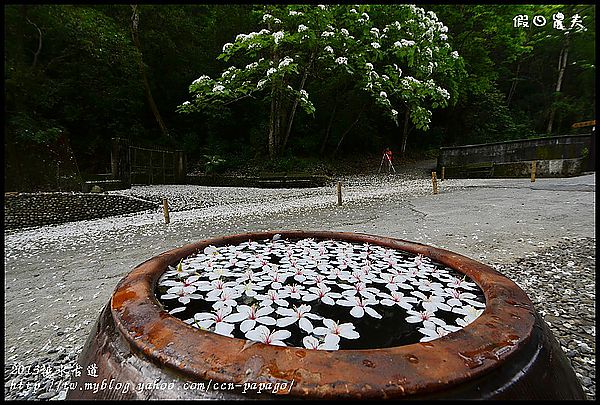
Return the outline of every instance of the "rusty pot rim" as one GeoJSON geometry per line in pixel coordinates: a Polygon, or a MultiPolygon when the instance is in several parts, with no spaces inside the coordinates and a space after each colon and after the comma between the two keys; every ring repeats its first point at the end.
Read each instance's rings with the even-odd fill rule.
{"type": "Polygon", "coordinates": [[[503,364],[529,340],[535,320],[533,304],[522,289],[509,279],[485,264],[447,250],[404,240],[358,233],[325,231],[284,231],[246,233],[202,240],[163,253],[140,264],[120,281],[111,298],[111,313],[119,331],[134,351],[189,380],[242,383],[249,382],[293,382],[289,394],[306,398],[389,398],[430,393],[482,375],[503,364]],[[486,300],[486,309],[476,320],[462,329],[432,341],[388,348],[327,351],[264,345],[196,329],[166,312],[153,294],[157,281],[168,266],[177,264],[179,260],[198,252],[208,245],[218,246],[270,238],[277,234],[290,239],[312,238],[322,240],[332,239],[358,243],[369,243],[423,255],[468,276],[483,290],[486,300]]]}

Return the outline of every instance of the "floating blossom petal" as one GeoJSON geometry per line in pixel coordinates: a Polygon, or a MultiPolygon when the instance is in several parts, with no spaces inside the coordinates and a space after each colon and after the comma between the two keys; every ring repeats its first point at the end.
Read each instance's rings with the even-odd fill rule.
{"type": "Polygon", "coordinates": [[[433,294],[426,295],[420,291],[414,291],[410,293],[419,298],[421,304],[426,311],[434,312],[440,309],[447,311],[451,311],[451,307],[445,303],[444,297],[433,294]]]}
{"type": "Polygon", "coordinates": [[[255,305],[251,306],[245,305],[239,305],[237,309],[241,319],[240,330],[244,333],[254,328],[257,323],[267,325],[276,325],[276,320],[268,315],[275,311],[273,308],[268,306],[266,307],[257,308],[255,305]]]}
{"type": "Polygon", "coordinates": [[[354,325],[350,323],[339,324],[331,319],[326,318],[322,320],[325,327],[318,327],[313,330],[313,333],[317,335],[332,335],[348,339],[357,339],[360,337],[359,333],[355,331],[354,325]]]}
{"type": "Polygon", "coordinates": [[[271,289],[265,294],[256,295],[256,299],[261,301],[260,306],[271,306],[274,304],[285,307],[286,307],[290,304],[284,299],[288,297],[287,293],[283,290],[279,291],[271,289]]]}
{"type": "Polygon", "coordinates": [[[339,336],[333,335],[327,335],[323,338],[323,342],[316,338],[312,336],[307,336],[303,338],[303,343],[304,347],[308,349],[319,350],[339,350],[339,336]]]}
{"type": "Polygon", "coordinates": [[[260,325],[258,327],[245,333],[245,338],[270,345],[287,346],[283,341],[291,336],[291,332],[286,330],[270,331],[266,326],[260,325]]]}
{"type": "Polygon", "coordinates": [[[284,308],[280,308],[275,312],[284,317],[277,320],[277,326],[284,327],[288,326],[298,321],[300,328],[305,331],[309,333],[313,332],[313,326],[309,319],[320,319],[321,317],[315,314],[310,313],[311,307],[308,305],[301,305],[292,309],[284,308]]]}
{"type": "Polygon", "coordinates": [[[451,311],[465,316],[461,319],[457,319],[457,324],[464,327],[471,323],[476,319],[483,313],[484,309],[478,309],[474,307],[469,305],[469,306],[458,307],[454,307],[451,311]]]}
{"type": "Polygon", "coordinates": [[[302,300],[306,302],[314,301],[318,299],[325,304],[332,306],[336,304],[334,300],[342,297],[340,293],[331,292],[331,288],[327,287],[324,283],[315,287],[310,287],[306,293],[302,296],[302,300]]]}
{"type": "Polygon", "coordinates": [[[463,306],[463,300],[465,303],[467,299],[471,300],[477,297],[476,295],[471,293],[466,292],[462,292],[455,288],[445,288],[445,295],[451,298],[446,303],[454,307],[459,306],[463,306]]]}
{"type": "MultiPolygon", "coordinates": [[[[167,308],[175,315],[186,310],[185,304],[178,306],[172,303],[181,298],[187,303],[194,290],[206,292],[204,299],[220,310],[233,308],[236,312],[227,314],[218,322],[215,313],[200,313],[184,321],[199,328],[231,336],[236,329],[244,334],[264,325],[284,327],[298,322],[300,329],[314,335],[305,337],[299,345],[322,350],[338,350],[341,335],[327,332],[328,328],[313,324],[318,317],[306,304],[303,308],[299,301],[338,305],[351,307],[349,317],[364,317],[365,312],[374,317],[380,316],[373,306],[378,304],[389,308],[399,306],[407,311],[407,322],[434,332],[439,336],[468,324],[483,312],[484,302],[470,291],[478,287],[464,276],[452,277],[457,274],[431,262],[427,257],[410,255],[375,245],[350,243],[341,241],[305,239],[293,241],[278,237],[278,240],[248,241],[232,246],[207,247],[206,251],[185,259],[176,267],[171,267],[160,277],[158,285],[168,304],[167,308]],[[436,317],[435,310],[450,310],[462,316],[447,326],[442,319],[436,317]],[[327,282],[341,289],[344,293],[333,292],[327,282]],[[400,292],[401,288],[416,293],[406,296],[400,292]],[[291,302],[302,308],[287,308],[291,302]],[[276,310],[280,318],[272,315],[276,310]]],[[[292,57],[285,57],[272,68],[291,64],[292,57]]],[[[426,81],[426,84],[441,97],[444,90],[426,81]]],[[[388,95],[379,87],[375,92],[384,98],[388,95]]],[[[351,334],[359,336],[350,323],[351,334]]],[[[433,333],[421,331],[426,339],[433,333]]],[[[416,81],[413,77],[399,80],[411,80],[416,81]]],[[[388,76],[382,75],[380,80],[385,80],[388,76]]],[[[309,95],[298,93],[301,98],[309,95]]],[[[253,32],[244,38],[252,37],[253,32]]]]}
{"type": "Polygon", "coordinates": [[[214,332],[226,336],[233,337],[232,332],[235,326],[225,321],[225,318],[231,313],[232,309],[226,306],[221,308],[220,308],[213,313],[196,313],[190,323],[194,326],[206,329],[214,325],[214,332]]]}
{"type": "Polygon", "coordinates": [[[350,313],[353,317],[358,318],[363,317],[365,313],[375,318],[380,319],[383,317],[372,308],[369,306],[372,305],[377,304],[377,301],[373,299],[369,299],[358,296],[353,296],[346,299],[342,299],[335,302],[339,305],[352,307],[350,313]]]}
{"type": "Polygon", "coordinates": [[[420,339],[420,342],[426,342],[440,338],[450,333],[461,329],[461,328],[449,325],[439,326],[436,325],[434,328],[428,328],[426,327],[417,329],[426,336],[420,339]]]}
{"type": "Polygon", "coordinates": [[[392,291],[391,294],[381,293],[377,295],[385,299],[381,299],[381,304],[386,306],[390,306],[397,305],[405,309],[410,310],[414,309],[412,304],[418,302],[416,298],[404,296],[401,292],[392,291]]]}
{"type": "Polygon", "coordinates": [[[408,323],[417,323],[422,322],[425,327],[433,327],[432,324],[445,325],[445,322],[441,319],[435,317],[435,313],[431,311],[426,310],[420,312],[412,310],[408,310],[407,312],[410,316],[405,319],[408,323]]]}

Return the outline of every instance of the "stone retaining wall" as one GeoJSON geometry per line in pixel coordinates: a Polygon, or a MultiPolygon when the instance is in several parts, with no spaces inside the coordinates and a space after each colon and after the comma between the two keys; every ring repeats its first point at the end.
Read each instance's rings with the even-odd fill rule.
{"type": "Polygon", "coordinates": [[[494,143],[440,148],[437,166],[438,173],[445,167],[445,177],[449,178],[476,177],[526,177],[530,175],[532,161],[536,161],[537,165],[536,176],[541,177],[557,177],[577,175],[586,170],[591,151],[591,135],[584,134],[527,139],[494,143]]]}
{"type": "Polygon", "coordinates": [[[100,218],[142,211],[157,208],[158,204],[132,197],[119,195],[78,193],[58,193],[5,193],[5,204],[4,227],[8,229],[54,224],[75,221],[100,218]]]}

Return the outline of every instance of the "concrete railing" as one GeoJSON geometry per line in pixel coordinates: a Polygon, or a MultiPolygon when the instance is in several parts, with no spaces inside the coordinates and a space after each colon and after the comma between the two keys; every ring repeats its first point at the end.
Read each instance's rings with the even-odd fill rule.
{"type": "Polygon", "coordinates": [[[438,159],[438,172],[444,167],[445,177],[526,177],[530,175],[531,162],[536,161],[538,177],[555,177],[576,175],[586,170],[591,144],[591,135],[585,134],[538,138],[483,144],[452,147],[441,147],[438,159]]]}

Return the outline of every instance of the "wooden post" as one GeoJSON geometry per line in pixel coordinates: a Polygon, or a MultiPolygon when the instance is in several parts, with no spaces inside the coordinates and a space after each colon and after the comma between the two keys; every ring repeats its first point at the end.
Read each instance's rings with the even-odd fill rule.
{"type": "Polygon", "coordinates": [[[442,166],[441,171],[441,179],[439,180],[444,181],[445,179],[445,166],[442,166]]]}
{"type": "Polygon", "coordinates": [[[432,178],[433,194],[438,194],[438,187],[436,173],[434,170],[432,173],[432,178]]]}
{"type": "Polygon", "coordinates": [[[536,170],[536,161],[534,160],[531,165],[531,182],[535,182],[536,170]]]}
{"type": "Polygon", "coordinates": [[[162,199],[163,203],[163,209],[165,221],[166,224],[169,224],[170,220],[169,213],[168,202],[169,201],[165,198],[162,199]]]}
{"type": "Polygon", "coordinates": [[[342,199],[341,182],[337,182],[337,205],[340,206],[342,205],[342,199]]]}

